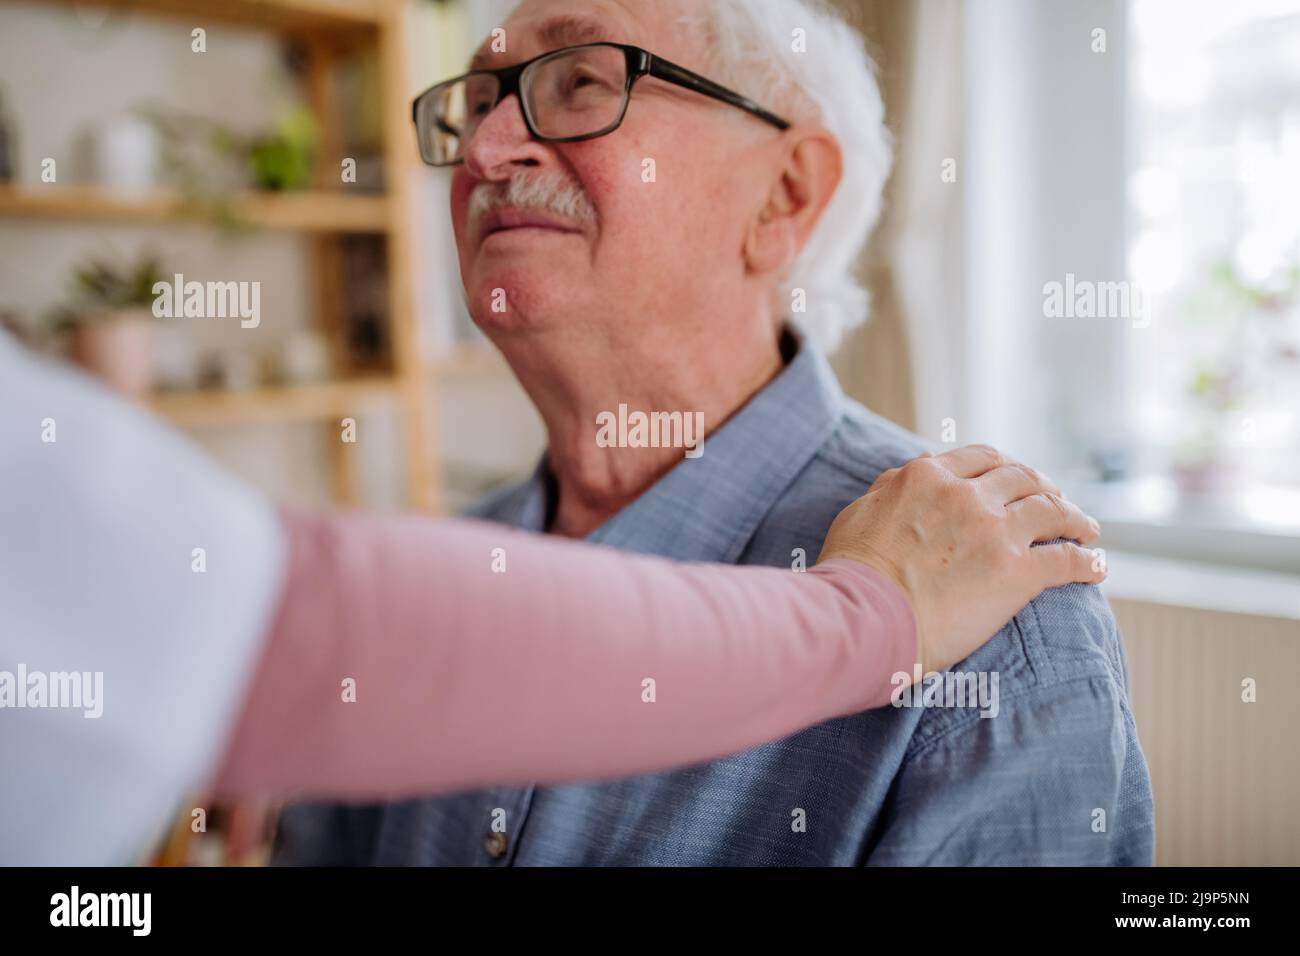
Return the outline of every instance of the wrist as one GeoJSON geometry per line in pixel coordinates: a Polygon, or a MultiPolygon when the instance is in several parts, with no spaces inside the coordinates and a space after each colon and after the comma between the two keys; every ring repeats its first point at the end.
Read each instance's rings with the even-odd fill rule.
{"type": "Polygon", "coordinates": [[[889,699],[889,688],[898,674],[906,674],[910,684],[918,662],[928,662],[929,658],[920,642],[918,618],[909,592],[895,577],[860,557],[823,554],[812,573],[834,584],[868,620],[875,620],[870,631],[877,636],[872,657],[877,672],[890,678],[882,693],[881,702],[889,699]]]}

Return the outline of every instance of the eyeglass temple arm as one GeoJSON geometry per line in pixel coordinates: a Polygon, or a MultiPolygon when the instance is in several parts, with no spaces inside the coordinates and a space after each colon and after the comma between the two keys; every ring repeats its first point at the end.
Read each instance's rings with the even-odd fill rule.
{"type": "Polygon", "coordinates": [[[763,108],[753,101],[685,68],[663,59],[650,55],[647,71],[651,76],[691,89],[702,94],[745,110],[782,130],[789,128],[789,122],[763,108]]]}

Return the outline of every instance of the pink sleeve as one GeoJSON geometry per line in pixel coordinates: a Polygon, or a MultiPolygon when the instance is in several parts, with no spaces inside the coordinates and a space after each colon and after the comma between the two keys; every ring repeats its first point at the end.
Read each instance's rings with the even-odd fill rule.
{"type": "Polygon", "coordinates": [[[906,598],[888,579],[851,560],[829,561],[806,572],[670,562],[476,522],[356,513],[311,513],[282,507],[292,555],[279,610],[214,786],[220,795],[260,793],[352,799],[396,798],[487,785],[613,777],[681,766],[748,749],[824,720],[889,702],[892,674],[912,671],[915,648],[914,622],[906,598]]]}

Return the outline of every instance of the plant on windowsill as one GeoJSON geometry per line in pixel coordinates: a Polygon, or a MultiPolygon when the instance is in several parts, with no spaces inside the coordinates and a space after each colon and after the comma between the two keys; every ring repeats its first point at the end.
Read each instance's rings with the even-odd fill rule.
{"type": "Polygon", "coordinates": [[[1255,421],[1247,413],[1262,384],[1279,378],[1278,363],[1294,366],[1300,359],[1293,336],[1295,310],[1300,309],[1300,263],[1276,271],[1267,281],[1252,281],[1242,275],[1230,261],[1216,264],[1183,313],[1182,331],[1200,345],[1185,383],[1186,408],[1182,428],[1173,451],[1174,477],[1181,491],[1197,496],[1218,491],[1229,485],[1240,456],[1233,449],[1254,440],[1255,421]]]}

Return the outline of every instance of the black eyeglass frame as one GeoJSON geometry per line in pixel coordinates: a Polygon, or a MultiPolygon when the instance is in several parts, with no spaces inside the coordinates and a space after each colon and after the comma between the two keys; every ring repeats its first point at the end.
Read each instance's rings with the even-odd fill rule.
{"type": "MultiPolygon", "coordinates": [[[[530,134],[536,141],[560,143],[585,141],[607,135],[617,129],[624,120],[636,80],[648,75],[744,110],[781,130],[788,129],[792,124],[748,98],[683,67],[636,46],[603,41],[576,45],[550,51],[518,64],[497,69],[475,70],[434,85],[417,96],[412,104],[412,119],[416,126],[422,160],[432,167],[449,167],[463,162],[463,153],[450,162],[434,163],[426,155],[425,138],[420,135],[419,122],[420,105],[426,98],[473,76],[488,75],[496,77],[499,86],[493,110],[510,95],[516,95],[520,101],[522,114],[530,134]],[[538,131],[527,100],[520,94],[524,72],[534,65],[579,50],[593,47],[608,47],[621,50],[626,58],[626,75],[622,107],[617,117],[603,128],[591,133],[565,137],[547,137],[538,131]]],[[[439,123],[444,132],[460,138],[461,132],[439,123]]]]}

